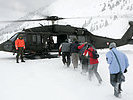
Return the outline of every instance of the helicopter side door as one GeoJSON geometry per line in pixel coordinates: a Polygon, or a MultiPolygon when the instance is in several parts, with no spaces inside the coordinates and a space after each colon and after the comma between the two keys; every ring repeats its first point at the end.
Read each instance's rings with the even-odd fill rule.
{"type": "Polygon", "coordinates": [[[54,35],[56,34],[48,36],[47,37],[46,44],[48,51],[55,52],[57,52],[59,49],[60,44],[64,42],[67,38],[67,35],[54,35]]]}
{"type": "Polygon", "coordinates": [[[57,39],[56,49],[59,49],[59,47],[61,44],[62,43],[67,39],[68,39],[68,36],[66,35],[59,35],[58,34],[57,39]]]}
{"type": "Polygon", "coordinates": [[[41,34],[33,33],[31,34],[27,34],[27,41],[26,46],[27,44],[27,49],[28,49],[34,52],[40,51],[42,48],[42,38],[41,34]]]}

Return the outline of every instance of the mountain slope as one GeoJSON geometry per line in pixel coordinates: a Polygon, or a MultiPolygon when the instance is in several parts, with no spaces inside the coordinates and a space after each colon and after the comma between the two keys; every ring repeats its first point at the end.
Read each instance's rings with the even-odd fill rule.
{"type": "MultiPolygon", "coordinates": [[[[128,24],[129,20],[132,20],[133,2],[133,1],[129,0],[100,0],[102,1],[96,0],[73,0],[74,1],[68,0],[66,1],[58,0],[57,1],[50,5],[51,6],[41,8],[33,12],[29,13],[20,19],[26,19],[43,18],[44,16],[51,15],[56,15],[60,17],[66,17],[64,18],[75,17],[85,17],[87,18],[74,19],[70,19],[58,21],[58,24],[69,24],[74,26],[83,27],[88,29],[88,31],[92,32],[92,33],[100,36],[104,36],[114,38],[121,38],[122,36],[128,28],[129,26],[128,24]]],[[[6,40],[10,37],[15,33],[19,31],[22,31],[23,28],[26,28],[39,26],[39,23],[46,24],[48,23],[44,21],[45,22],[33,22],[17,23],[13,23],[6,26],[0,30],[0,40],[1,42],[6,40]]]]}

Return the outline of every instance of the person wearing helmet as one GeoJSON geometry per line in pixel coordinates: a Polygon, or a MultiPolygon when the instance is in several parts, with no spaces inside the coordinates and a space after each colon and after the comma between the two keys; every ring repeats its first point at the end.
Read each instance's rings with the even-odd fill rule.
{"type": "Polygon", "coordinates": [[[19,63],[19,55],[21,59],[21,62],[25,62],[23,58],[24,51],[25,47],[25,42],[22,36],[20,36],[15,42],[15,46],[17,54],[16,57],[16,63],[19,63]]]}

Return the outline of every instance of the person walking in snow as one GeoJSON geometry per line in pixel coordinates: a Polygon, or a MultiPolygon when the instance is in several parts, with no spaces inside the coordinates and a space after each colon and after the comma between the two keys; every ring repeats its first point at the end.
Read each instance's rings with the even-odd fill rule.
{"type": "Polygon", "coordinates": [[[79,51],[79,55],[80,61],[82,65],[82,70],[81,74],[83,74],[83,75],[87,73],[88,71],[88,58],[83,55],[83,54],[85,50],[88,46],[88,43],[86,42],[81,45],[77,47],[79,48],[77,49],[81,50],[79,51]]]}
{"type": "Polygon", "coordinates": [[[79,43],[77,39],[75,38],[73,38],[73,42],[71,43],[71,47],[69,48],[71,48],[72,62],[74,69],[77,68],[78,68],[78,62],[79,54],[78,56],[79,48],[78,50],[79,43]]]}
{"type": "MultiPolygon", "coordinates": [[[[91,44],[88,44],[88,46],[85,50],[83,54],[83,55],[87,57],[89,61],[88,62],[88,77],[91,82],[93,74],[95,74],[96,78],[97,78],[99,83],[101,84],[102,80],[98,72],[97,73],[98,63],[99,63],[98,58],[94,58],[94,56],[92,52],[95,51],[96,51],[91,44]]],[[[83,45],[84,45],[84,44],[83,43],[83,45]]]]}
{"type": "Polygon", "coordinates": [[[123,73],[126,73],[127,72],[127,68],[129,65],[127,56],[123,53],[117,50],[116,47],[116,43],[113,42],[109,44],[109,48],[110,50],[111,51],[107,52],[106,57],[108,65],[109,64],[110,80],[111,85],[114,87],[114,95],[117,97],[119,97],[122,90],[121,87],[122,82],[126,80],[125,79],[123,73]]]}
{"type": "Polygon", "coordinates": [[[68,68],[70,65],[70,60],[71,62],[70,58],[71,54],[70,53],[70,48],[71,42],[70,44],[66,38],[65,42],[62,43],[59,48],[59,54],[60,56],[62,51],[62,61],[65,66],[66,63],[68,68]]]}
{"type": "Polygon", "coordinates": [[[24,51],[25,47],[25,43],[23,38],[24,37],[20,36],[19,37],[15,42],[15,46],[17,54],[16,57],[16,63],[19,63],[19,55],[21,59],[21,62],[25,62],[23,58],[24,51]]]}

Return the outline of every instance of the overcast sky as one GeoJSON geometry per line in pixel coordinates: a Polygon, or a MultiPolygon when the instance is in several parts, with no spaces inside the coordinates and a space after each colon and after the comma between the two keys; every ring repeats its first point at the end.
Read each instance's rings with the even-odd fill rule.
{"type": "MultiPolygon", "coordinates": [[[[43,7],[50,5],[57,0],[0,0],[0,21],[11,20],[16,20],[24,16],[29,12],[31,12],[40,8],[43,7]]],[[[8,24],[6,23],[0,23],[0,28],[4,27],[4,26],[8,24]]]]}
{"type": "Polygon", "coordinates": [[[57,0],[0,0],[0,20],[5,20],[10,19],[8,20],[13,19],[19,19],[17,18],[22,17],[28,12],[29,12],[39,9],[41,7],[43,7],[52,3],[57,0]]]}

